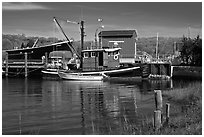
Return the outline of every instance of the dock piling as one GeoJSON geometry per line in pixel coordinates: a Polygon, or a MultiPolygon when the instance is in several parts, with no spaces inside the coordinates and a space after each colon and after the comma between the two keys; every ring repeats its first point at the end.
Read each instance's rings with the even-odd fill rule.
{"type": "Polygon", "coordinates": [[[170,104],[168,103],[166,103],[166,123],[168,124],[169,123],[170,111],[170,104]]]}
{"type": "Polygon", "coordinates": [[[5,74],[7,78],[8,75],[8,53],[6,53],[6,71],[5,74]]]}
{"type": "Polygon", "coordinates": [[[45,68],[47,68],[48,60],[48,54],[49,53],[45,52],[45,68]]]}
{"type": "Polygon", "coordinates": [[[27,72],[28,67],[27,58],[27,52],[25,52],[25,77],[29,76],[28,75],[28,70],[27,72]]]}
{"type": "Polygon", "coordinates": [[[154,111],[154,129],[156,130],[160,129],[162,125],[161,118],[161,110],[158,110],[154,111]]]}
{"type": "Polygon", "coordinates": [[[161,90],[154,90],[155,96],[155,102],[156,110],[154,112],[154,123],[153,121],[154,125],[154,129],[157,130],[161,128],[162,124],[162,105],[163,107],[162,102],[162,94],[161,90]]]}
{"type": "Polygon", "coordinates": [[[162,94],[161,90],[154,90],[155,94],[155,100],[156,110],[161,110],[162,112],[162,106],[163,108],[162,101],[162,94]]]}

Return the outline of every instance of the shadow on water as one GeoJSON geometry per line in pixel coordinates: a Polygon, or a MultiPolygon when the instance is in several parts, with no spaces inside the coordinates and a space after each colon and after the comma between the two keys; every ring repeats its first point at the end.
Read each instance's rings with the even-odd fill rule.
{"type": "MultiPolygon", "coordinates": [[[[65,81],[61,80],[57,81],[51,80],[34,79],[4,78],[2,81],[2,134],[45,134],[49,135],[58,134],[72,134],[76,135],[87,134],[108,134],[111,132],[117,135],[127,121],[136,123],[141,125],[141,121],[151,116],[154,109],[154,102],[153,89],[167,89],[176,88],[178,82],[170,80],[157,80],[127,79],[118,79],[102,82],[103,81],[93,82],[65,81]]],[[[186,82],[181,84],[186,85],[186,82]]]]}

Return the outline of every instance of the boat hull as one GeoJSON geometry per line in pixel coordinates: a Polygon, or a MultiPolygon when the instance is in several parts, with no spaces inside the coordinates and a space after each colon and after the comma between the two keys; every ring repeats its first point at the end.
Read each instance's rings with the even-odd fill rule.
{"type": "MultiPolygon", "coordinates": [[[[80,72],[76,72],[71,74],[76,74],[74,75],[81,73],[83,75],[97,75],[104,74],[110,77],[129,77],[129,76],[133,77],[137,76],[141,76],[140,71],[140,67],[139,66],[135,67],[123,68],[111,70],[98,71],[94,71],[80,72]]],[[[48,69],[47,70],[43,70],[42,73],[44,79],[58,79],[60,78],[58,74],[57,69],[51,69],[53,70],[48,69]]],[[[62,71],[61,69],[60,71],[62,71]]],[[[63,72],[65,72],[64,70],[63,72]]]]}
{"type": "Polygon", "coordinates": [[[50,52],[58,50],[65,51],[70,51],[70,49],[67,44],[69,42],[65,41],[63,42],[61,42],[52,44],[39,47],[29,48],[22,49],[18,49],[6,50],[6,51],[8,54],[9,55],[8,58],[14,60],[20,60],[24,58],[24,53],[27,53],[29,55],[29,59],[36,60],[42,60],[42,56],[45,56],[45,52],[46,53],[49,55],[50,52]]]}
{"type": "MultiPolygon", "coordinates": [[[[137,76],[141,76],[140,71],[140,67],[139,66],[135,67],[123,68],[111,70],[98,71],[94,71],[80,72],[74,72],[76,73],[73,72],[72,74],[76,74],[74,75],[81,73],[83,75],[97,75],[104,74],[110,77],[129,77],[129,76],[133,77],[137,76]]],[[[60,78],[58,74],[57,69],[45,69],[47,70],[43,70],[42,73],[44,79],[58,79],[60,78]]],[[[65,72],[64,70],[63,72],[65,72]]]]}
{"type": "Polygon", "coordinates": [[[119,77],[136,76],[135,72],[138,70],[140,70],[140,67],[138,66],[136,67],[134,67],[122,68],[110,70],[98,71],[84,72],[81,73],[84,74],[89,75],[96,74],[104,74],[110,77],[119,77]]]}
{"type": "Polygon", "coordinates": [[[72,73],[58,72],[58,74],[60,77],[61,78],[66,80],[70,80],[83,81],[101,81],[105,78],[101,75],[84,75],[80,73],[73,73],[75,74],[72,73]]]}
{"type": "MultiPolygon", "coordinates": [[[[56,80],[61,78],[59,77],[58,73],[58,69],[45,69],[41,71],[42,75],[42,78],[45,79],[55,79],[53,80],[57,79],[56,80]]],[[[60,71],[64,72],[66,70],[60,70],[60,71]]]]}

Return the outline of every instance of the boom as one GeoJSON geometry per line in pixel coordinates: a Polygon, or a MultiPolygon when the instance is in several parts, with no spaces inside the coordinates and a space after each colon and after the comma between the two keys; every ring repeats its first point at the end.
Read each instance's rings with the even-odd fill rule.
{"type": "Polygon", "coordinates": [[[80,59],[81,57],[79,53],[78,53],[71,43],[71,42],[63,30],[61,26],[57,20],[55,16],[54,19],[53,17],[54,21],[59,27],[63,35],[64,35],[68,42],[68,44],[67,44],[72,51],[72,53],[75,53],[80,59]]]}

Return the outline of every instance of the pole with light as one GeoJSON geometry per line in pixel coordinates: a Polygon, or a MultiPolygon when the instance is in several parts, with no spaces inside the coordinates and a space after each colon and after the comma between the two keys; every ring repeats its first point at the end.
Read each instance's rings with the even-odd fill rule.
{"type": "Polygon", "coordinates": [[[98,47],[97,42],[97,33],[99,29],[103,29],[104,27],[105,26],[101,26],[97,28],[95,32],[95,43],[96,49],[98,47]]]}
{"type": "MultiPolygon", "coordinates": [[[[104,19],[100,18],[99,17],[98,22],[100,22],[100,25],[103,29],[104,27],[102,24],[103,20],[104,19]]],[[[101,49],[102,47],[102,31],[101,33],[101,49]]]]}

